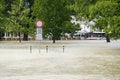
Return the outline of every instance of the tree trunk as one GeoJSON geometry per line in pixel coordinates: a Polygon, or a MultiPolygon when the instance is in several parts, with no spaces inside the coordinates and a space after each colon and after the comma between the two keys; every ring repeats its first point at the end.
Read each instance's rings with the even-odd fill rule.
{"type": "Polygon", "coordinates": [[[28,34],[24,33],[23,39],[24,41],[28,41],[28,34]]]}
{"type": "Polygon", "coordinates": [[[21,44],[21,36],[19,31],[19,41],[21,44]]]}
{"type": "Polygon", "coordinates": [[[110,43],[108,42],[110,42],[110,38],[108,34],[106,36],[106,42],[110,43]]]}
{"type": "Polygon", "coordinates": [[[51,39],[53,40],[53,43],[55,43],[55,38],[51,39]]]}

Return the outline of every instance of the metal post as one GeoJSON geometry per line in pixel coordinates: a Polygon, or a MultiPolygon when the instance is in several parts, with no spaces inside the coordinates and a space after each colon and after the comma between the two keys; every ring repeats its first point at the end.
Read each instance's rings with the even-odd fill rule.
{"type": "Polygon", "coordinates": [[[39,54],[40,52],[40,44],[39,46],[39,54]]]}
{"type": "Polygon", "coordinates": [[[63,54],[64,52],[64,45],[63,47],[63,54]]]}
{"type": "Polygon", "coordinates": [[[30,46],[30,53],[32,53],[32,46],[30,46]]]}
{"type": "Polygon", "coordinates": [[[48,46],[46,46],[46,53],[48,53],[48,46]]]}

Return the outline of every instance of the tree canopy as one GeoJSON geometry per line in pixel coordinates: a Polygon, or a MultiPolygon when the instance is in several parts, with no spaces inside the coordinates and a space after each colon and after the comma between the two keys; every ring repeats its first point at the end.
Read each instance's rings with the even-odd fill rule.
{"type": "Polygon", "coordinates": [[[4,36],[5,28],[6,27],[2,24],[6,24],[4,23],[6,22],[4,18],[6,16],[5,13],[6,8],[5,1],[4,0],[0,0],[0,39],[4,36]]]}
{"type": "Polygon", "coordinates": [[[118,0],[0,0],[0,38],[2,37],[4,32],[16,33],[20,33],[18,34],[20,37],[20,34],[24,34],[24,40],[26,40],[28,39],[28,35],[35,35],[35,22],[40,19],[44,21],[45,25],[43,29],[43,34],[44,38],[48,36],[50,36],[52,37],[54,42],[66,33],[73,35],[76,30],[79,29],[78,26],[75,25],[70,22],[71,18],[70,16],[73,14],[77,16],[77,19],[89,21],[94,20],[96,21],[96,23],[95,27],[99,28],[104,30],[105,34],[111,38],[115,38],[116,39],[120,38],[120,23],[119,25],[120,19],[120,1],[118,0]]]}
{"type": "Polygon", "coordinates": [[[69,7],[70,1],[71,0],[58,0],[60,1],[56,0],[36,0],[34,1],[33,10],[33,16],[37,19],[35,20],[39,19],[42,19],[45,23],[45,25],[43,29],[44,35],[44,36],[48,35],[52,36],[53,41],[55,42],[55,40],[60,38],[61,35],[67,32],[71,32],[71,30],[74,31],[73,27],[74,28],[75,28],[70,22],[70,11],[68,5],[69,7]]]}
{"type": "MultiPolygon", "coordinates": [[[[71,33],[71,35],[79,28],[70,22],[71,18],[70,16],[71,12],[69,6],[74,3],[75,0],[42,0],[12,0],[14,1],[6,0],[1,0],[0,3],[0,18],[1,22],[0,23],[0,27],[3,27],[4,27],[5,31],[5,32],[14,33],[12,32],[17,33],[21,38],[20,34],[24,34],[23,39],[27,40],[28,36],[29,33],[29,35],[33,34],[35,37],[35,24],[36,20],[42,20],[46,23],[45,24],[43,31],[43,37],[50,36],[52,37],[54,41],[59,38],[66,33],[71,33]]],[[[2,31],[1,31],[1,32],[5,33],[2,31]]],[[[1,28],[0,29],[2,30],[1,28]]]]}
{"type": "Polygon", "coordinates": [[[3,9],[2,6],[0,10],[3,10],[0,12],[5,12],[1,14],[3,15],[1,19],[4,19],[4,23],[1,22],[1,25],[4,26],[6,32],[15,33],[19,35],[19,38],[21,34],[24,34],[23,39],[26,40],[28,39],[28,34],[31,34],[32,33],[33,35],[34,31],[33,24],[31,16],[31,7],[33,3],[32,4],[32,0],[12,0],[14,1],[6,0],[2,0],[1,3],[3,5],[3,9]],[[4,2],[5,4],[5,5],[3,4],[4,2]]]}
{"type": "Polygon", "coordinates": [[[76,11],[78,18],[85,18],[85,19],[87,18],[88,20],[92,20],[96,19],[96,26],[94,26],[100,28],[98,29],[103,29],[107,36],[108,36],[109,33],[109,37],[114,38],[120,38],[120,37],[119,33],[120,34],[119,30],[120,32],[119,28],[120,30],[119,26],[120,28],[119,22],[120,18],[119,20],[120,14],[120,1],[118,0],[76,0],[75,5],[74,3],[74,8],[72,8],[76,11]]]}
{"type": "Polygon", "coordinates": [[[120,16],[118,11],[119,5],[119,3],[117,1],[113,0],[114,1],[110,0],[106,0],[102,1],[98,1],[94,6],[91,6],[90,11],[90,18],[97,18],[98,19],[97,24],[98,25],[99,23],[100,27],[102,27],[103,28],[107,36],[109,33],[109,37],[114,38],[119,38],[118,34],[119,35],[120,34],[119,31],[118,31],[116,35],[115,31],[118,30],[119,30],[119,23],[118,24],[119,16],[120,16]],[[115,23],[112,22],[113,20],[114,22],[115,23]],[[118,28],[115,28],[116,27],[118,28]]]}

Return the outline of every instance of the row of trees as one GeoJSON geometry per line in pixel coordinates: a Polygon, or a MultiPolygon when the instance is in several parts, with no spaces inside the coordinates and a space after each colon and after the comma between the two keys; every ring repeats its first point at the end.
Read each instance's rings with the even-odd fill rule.
{"type": "Polygon", "coordinates": [[[104,30],[106,34],[107,42],[111,41],[108,39],[111,37],[116,39],[120,38],[120,1],[118,0],[0,0],[0,38],[2,37],[4,32],[17,33],[18,33],[19,36],[19,38],[21,33],[24,34],[23,40],[28,40],[28,35],[35,35],[35,22],[40,19],[44,21],[45,23],[45,25],[43,29],[43,34],[44,38],[48,36],[52,36],[54,44],[55,42],[55,40],[58,39],[66,33],[71,33],[69,34],[73,35],[75,31],[79,29],[79,27],[75,25],[70,22],[71,18],[70,15],[74,14],[75,16],[76,14],[77,19],[81,20],[90,21],[95,21],[96,25],[94,26],[98,28],[104,30]]]}
{"type": "Polygon", "coordinates": [[[35,37],[35,22],[40,19],[44,21],[45,23],[45,25],[43,29],[43,37],[52,36],[54,44],[55,42],[55,40],[60,38],[60,36],[62,36],[66,33],[71,33],[71,35],[80,27],[76,26],[70,22],[70,11],[69,7],[71,4],[71,0],[38,0],[5,0],[1,0],[0,3],[0,18],[1,22],[0,23],[1,36],[2,38],[2,33],[6,32],[13,33],[18,33],[19,36],[19,38],[21,33],[24,34],[23,40],[27,40],[28,39],[28,35],[32,35],[32,33],[35,37]]]}

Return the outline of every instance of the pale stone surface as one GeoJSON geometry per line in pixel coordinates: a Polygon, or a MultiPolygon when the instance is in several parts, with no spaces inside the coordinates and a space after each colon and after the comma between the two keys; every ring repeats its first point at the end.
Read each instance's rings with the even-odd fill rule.
{"type": "Polygon", "coordinates": [[[93,41],[85,40],[87,41],[82,40],[80,41],[57,41],[57,43],[55,44],[53,44],[49,41],[33,42],[24,42],[20,43],[16,42],[0,42],[0,80],[120,80],[120,44],[119,46],[120,41],[112,41],[111,43],[107,43],[103,40],[93,41]],[[30,53],[30,46],[32,46],[32,53],[30,53]],[[48,46],[48,54],[46,51],[46,46],[48,46]],[[39,44],[41,44],[40,48],[41,48],[39,52],[39,44]],[[64,54],[63,51],[63,45],[64,47],[64,54]]]}

